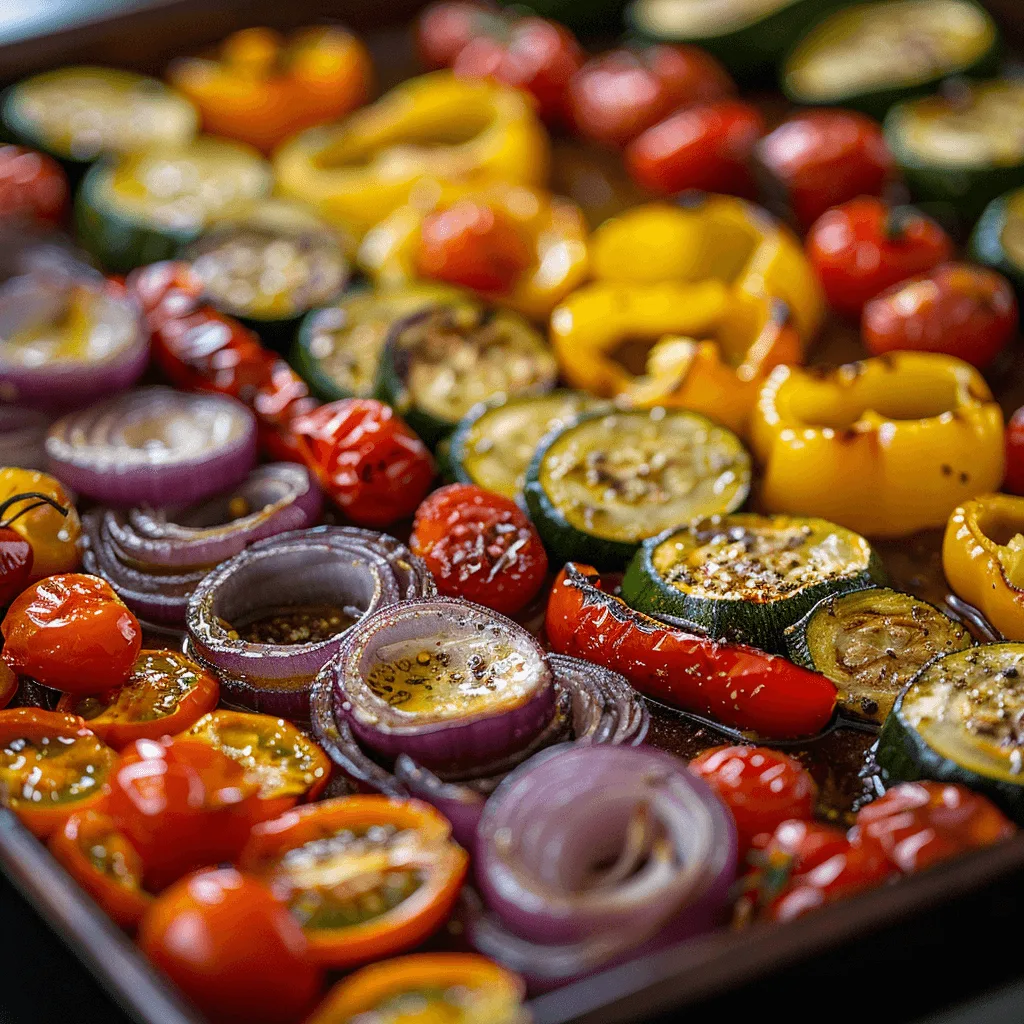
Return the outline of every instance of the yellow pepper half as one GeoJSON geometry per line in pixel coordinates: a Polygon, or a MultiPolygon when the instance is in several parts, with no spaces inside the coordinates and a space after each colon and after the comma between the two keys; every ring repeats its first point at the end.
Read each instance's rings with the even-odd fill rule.
{"type": "Polygon", "coordinates": [[[531,187],[498,182],[485,187],[423,180],[415,188],[409,202],[366,232],[356,258],[361,268],[381,286],[403,285],[417,278],[417,256],[423,219],[430,213],[442,210],[465,198],[503,212],[530,243],[534,259],[509,293],[487,297],[537,320],[546,319],[558,302],[585,280],[588,270],[588,229],[584,215],[575,203],[531,187]]]}
{"type": "Polygon", "coordinates": [[[547,175],[549,151],[548,138],[528,98],[520,91],[483,80],[462,80],[445,70],[407,80],[375,102],[336,124],[315,127],[286,142],[276,153],[274,163],[280,192],[311,203],[328,219],[350,229],[359,237],[409,200],[417,184],[425,179],[482,183],[497,180],[541,186],[547,175]]]}
{"type": "Polygon", "coordinates": [[[766,510],[824,517],[863,534],[879,537],[906,535],[922,529],[942,526],[960,502],[999,487],[1004,471],[1003,416],[981,374],[969,364],[946,355],[917,352],[898,352],[823,372],[788,366],[776,367],[761,390],[750,428],[753,450],[763,466],[762,502],[766,510]]]}
{"type": "Polygon", "coordinates": [[[992,625],[1010,640],[1024,641],[1024,498],[1001,494],[985,494],[955,509],[947,524],[942,549],[943,568],[950,586],[958,596],[981,611],[992,625]]]}

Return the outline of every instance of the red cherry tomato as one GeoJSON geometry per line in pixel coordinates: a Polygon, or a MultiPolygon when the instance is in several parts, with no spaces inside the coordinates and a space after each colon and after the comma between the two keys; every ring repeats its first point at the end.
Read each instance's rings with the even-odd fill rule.
{"type": "Polygon", "coordinates": [[[950,239],[940,226],[913,207],[891,207],[875,197],[860,197],[827,211],[810,228],[806,241],[806,250],[832,308],[846,316],[859,317],[866,303],[886,289],[914,275],[923,273],[952,258],[953,248],[950,239]]]}
{"type": "Polygon", "coordinates": [[[0,608],[5,607],[24,590],[30,576],[33,559],[33,549],[29,541],[12,529],[0,526],[0,608]]]}
{"type": "Polygon", "coordinates": [[[1003,489],[1017,495],[1024,495],[1024,406],[1014,413],[1009,422],[1006,432],[1005,446],[1006,450],[1006,469],[1003,489]]]}
{"type": "Polygon", "coordinates": [[[19,218],[59,225],[65,218],[69,202],[69,190],[66,176],[60,165],[49,156],[21,146],[5,145],[0,147],[0,221],[19,218]]]}
{"type": "Polygon", "coordinates": [[[679,111],[645,131],[630,143],[625,152],[626,165],[631,177],[642,187],[664,194],[673,194],[693,189],[749,196],[755,191],[749,164],[752,151],[765,129],[764,118],[755,106],[736,100],[725,100],[679,111]]]}
{"type": "Polygon", "coordinates": [[[1003,276],[990,269],[963,263],[940,264],[927,273],[907,280],[886,290],[865,305],[862,317],[862,336],[867,349],[874,355],[904,349],[943,353],[958,357],[980,368],[988,366],[1016,333],[1018,325],[1018,306],[1013,289],[1003,276]]]}
{"type": "Polygon", "coordinates": [[[562,120],[566,111],[566,93],[570,79],[583,63],[583,51],[570,31],[559,23],[536,17],[525,17],[511,21],[500,22],[498,30],[478,35],[459,51],[452,66],[456,75],[468,78],[489,78],[526,91],[536,100],[539,115],[547,121],[562,120]]]}
{"type": "Polygon", "coordinates": [[[261,882],[230,867],[197,872],[181,880],[156,899],[143,918],[137,939],[143,952],[209,1019],[228,1024],[296,1024],[311,1007],[320,991],[322,974],[306,957],[307,942],[300,925],[261,882]]]}
{"type": "Polygon", "coordinates": [[[419,272],[422,277],[439,280],[485,292],[501,293],[510,291],[532,260],[531,248],[512,220],[503,212],[485,204],[466,199],[459,201],[447,209],[430,214],[423,221],[417,258],[419,272]]]}
{"type": "Polygon", "coordinates": [[[928,781],[899,784],[859,811],[851,836],[864,845],[876,844],[892,865],[905,873],[912,873],[971,850],[985,847],[1009,838],[1017,829],[988,799],[962,786],[928,781]]]}
{"type": "Polygon", "coordinates": [[[97,693],[118,685],[127,679],[141,647],[141,629],[137,620],[105,580],[87,574],[67,573],[48,577],[29,587],[12,603],[0,628],[4,637],[3,659],[16,673],[30,676],[46,685],[75,694],[97,693]]]}
{"type": "Polygon", "coordinates": [[[434,576],[440,593],[470,600],[509,615],[521,610],[539,591],[547,572],[547,556],[536,529],[514,501],[470,484],[452,484],[434,491],[417,509],[410,545],[412,551],[424,559],[434,576]]]}
{"type": "Polygon", "coordinates": [[[344,399],[320,407],[295,419],[291,425],[298,446],[305,454],[304,461],[316,473],[323,488],[350,520],[362,526],[384,527],[411,514],[428,491],[434,475],[434,463],[426,446],[386,404],[372,399],[344,399]]]}
{"type": "Polygon", "coordinates": [[[847,835],[842,829],[811,820],[789,819],[778,825],[765,846],[763,855],[766,863],[770,865],[786,863],[788,872],[795,874],[808,871],[837,854],[845,852],[850,844],[847,835]]]}
{"type": "Polygon", "coordinates": [[[709,53],[694,46],[660,44],[640,49],[618,49],[591,59],[573,77],[569,84],[568,99],[572,124],[582,135],[604,144],[622,147],[677,108],[716,101],[735,94],[735,86],[725,69],[709,53]]]}
{"type": "Polygon", "coordinates": [[[429,4],[417,21],[416,39],[418,55],[423,65],[429,69],[450,67],[461,50],[474,38],[486,29],[487,23],[499,17],[492,7],[483,3],[464,1],[429,4]]]}
{"type": "Polygon", "coordinates": [[[689,763],[690,769],[710,785],[730,809],[735,819],[741,854],[756,844],[756,838],[764,833],[772,834],[780,823],[789,819],[811,819],[818,789],[808,771],[797,761],[777,751],[763,747],[726,745],[710,749],[689,763]]]}
{"type": "Polygon", "coordinates": [[[846,110],[811,110],[796,114],[766,136],[757,145],[754,156],[772,183],[771,192],[780,191],[784,197],[784,205],[803,231],[829,208],[863,195],[879,195],[893,173],[894,163],[879,125],[866,115],[846,110]]]}

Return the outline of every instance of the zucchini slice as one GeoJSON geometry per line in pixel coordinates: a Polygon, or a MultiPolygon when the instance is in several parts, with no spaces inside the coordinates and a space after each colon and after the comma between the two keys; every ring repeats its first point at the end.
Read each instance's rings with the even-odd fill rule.
{"type": "Polygon", "coordinates": [[[975,227],[970,244],[971,255],[979,262],[1004,274],[1014,285],[1020,299],[1024,302],[1024,187],[998,197],[987,206],[975,227]]]}
{"type": "Polygon", "coordinates": [[[879,117],[895,103],[926,92],[948,76],[986,73],[995,69],[999,36],[991,16],[973,0],[885,0],[844,7],[813,27],[793,49],[782,68],[782,89],[793,102],[801,104],[850,106],[879,117]]]}
{"type": "Polygon", "coordinates": [[[886,138],[916,201],[954,204],[957,212],[973,221],[988,202],[1004,192],[1024,184],[1024,81],[996,80],[966,86],[945,96],[935,95],[897,105],[889,111],[884,128],[886,138]]]}
{"type": "Polygon", "coordinates": [[[1007,642],[980,646],[937,658],[922,668],[899,698],[881,730],[876,757],[887,781],[911,781],[924,778],[961,783],[986,794],[1019,823],[1024,824],[1024,694],[1024,644],[1007,642]]]}
{"type": "Polygon", "coordinates": [[[85,164],[107,153],[122,153],[157,146],[184,146],[198,131],[198,112],[186,98],[155,79],[126,71],[100,67],[81,66],[62,68],[33,76],[12,86],[3,97],[0,114],[5,129],[19,141],[54,156],[66,164],[85,164]]]}
{"type": "Polygon", "coordinates": [[[347,282],[349,270],[341,236],[303,205],[286,200],[268,200],[248,211],[216,221],[181,254],[204,283],[206,299],[216,308],[233,316],[258,332],[265,343],[277,349],[293,340],[301,318],[312,309],[325,305],[339,295],[347,282]]]}
{"type": "Polygon", "coordinates": [[[693,519],[734,511],[743,503],[749,493],[751,469],[750,456],[736,435],[696,412],[658,407],[650,410],[597,412],[586,415],[544,439],[527,471],[525,496],[529,512],[546,545],[562,561],[580,561],[602,568],[622,568],[645,539],[693,519]]]}
{"type": "Polygon", "coordinates": [[[781,515],[737,514],[716,516],[677,527],[648,540],[636,554],[624,577],[621,596],[634,608],[667,621],[693,627],[713,637],[751,644],[766,651],[782,652],[785,648],[784,631],[824,597],[870,586],[883,576],[882,564],[865,537],[824,519],[781,515]]]}
{"type": "Polygon", "coordinates": [[[933,657],[967,649],[974,643],[968,630],[928,603],[907,594],[884,588],[873,588],[825,598],[785,633],[786,652],[793,662],[823,674],[837,684],[840,704],[856,715],[879,722],[884,721],[901,689],[933,657]]]}
{"type": "Polygon", "coordinates": [[[528,467],[542,439],[549,433],[559,430],[582,414],[607,404],[585,392],[562,389],[543,395],[513,397],[502,402],[485,404],[474,409],[460,423],[450,440],[448,459],[449,472],[456,481],[473,484],[515,500],[521,499],[528,467]]]}
{"type": "Polygon", "coordinates": [[[553,388],[557,374],[556,360],[546,341],[523,317],[510,311],[491,308],[467,298],[461,301],[430,307],[394,324],[383,349],[376,389],[377,396],[392,405],[428,444],[436,445],[454,430],[460,420],[477,404],[509,394],[542,393],[553,388]]]}
{"type": "Polygon", "coordinates": [[[309,385],[315,396],[326,402],[352,397],[369,397],[374,394],[382,352],[389,333],[396,322],[435,304],[457,301],[463,293],[446,285],[415,282],[393,290],[375,291],[360,288],[348,291],[333,304],[310,312],[300,324],[292,357],[296,369],[309,385]]]}
{"type": "Polygon", "coordinates": [[[268,196],[274,184],[270,167],[254,149],[222,139],[204,136],[184,145],[159,147],[100,161],[89,170],[82,182],[74,205],[80,241],[108,271],[123,273],[141,265],[175,257],[182,247],[196,240],[213,220],[240,212],[254,202],[268,196]]]}

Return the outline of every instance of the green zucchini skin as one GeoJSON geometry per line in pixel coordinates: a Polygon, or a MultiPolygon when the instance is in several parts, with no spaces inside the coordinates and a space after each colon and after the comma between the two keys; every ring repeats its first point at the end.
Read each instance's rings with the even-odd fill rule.
{"type": "Polygon", "coordinates": [[[324,370],[320,360],[313,355],[311,345],[316,318],[320,310],[312,310],[305,314],[300,320],[294,335],[294,343],[290,353],[290,363],[299,375],[305,380],[314,396],[325,403],[352,397],[370,397],[373,391],[372,387],[363,395],[355,395],[346,389],[341,388],[333,377],[324,370]]]}
{"type": "Polygon", "coordinates": [[[1008,255],[1003,244],[1002,237],[1009,211],[1009,201],[1014,192],[1010,191],[991,201],[982,213],[975,226],[969,242],[969,253],[976,261],[1001,273],[1008,278],[1015,287],[1019,300],[1024,301],[1024,267],[1014,262],[1008,255]]]}

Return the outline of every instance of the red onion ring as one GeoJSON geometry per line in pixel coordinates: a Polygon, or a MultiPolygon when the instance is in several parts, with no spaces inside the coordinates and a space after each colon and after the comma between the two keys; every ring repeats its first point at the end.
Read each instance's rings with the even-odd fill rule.
{"type": "Polygon", "coordinates": [[[98,510],[85,515],[83,560],[86,570],[106,579],[135,613],[143,619],[160,626],[184,627],[188,598],[212,567],[230,558],[252,544],[266,537],[313,525],[322,509],[322,495],[306,468],[292,463],[277,463],[256,468],[238,488],[176,514],[172,522],[165,511],[137,508],[126,511],[98,510]],[[239,505],[252,511],[232,519],[233,509],[239,505]]]}
{"type": "Polygon", "coordinates": [[[217,394],[188,394],[161,385],[133,390],[60,419],[51,428],[45,445],[52,473],[75,491],[112,506],[150,505],[156,507],[178,507],[192,504],[239,484],[255,466],[257,438],[255,416],[234,398],[217,394]]]}
{"type": "Polygon", "coordinates": [[[191,595],[186,612],[188,654],[218,675],[225,699],[247,709],[298,719],[308,719],[310,689],[321,668],[338,653],[352,627],[327,639],[301,644],[268,644],[247,642],[233,633],[228,624],[241,622],[294,605],[322,603],[337,606],[358,621],[385,606],[436,594],[433,579],[423,563],[397,540],[385,534],[349,527],[324,526],[288,533],[258,541],[207,575],[191,595]]]}
{"type": "Polygon", "coordinates": [[[44,470],[48,465],[45,452],[45,439],[52,419],[40,411],[18,406],[0,405],[0,466],[44,470]]]}
{"type": "Polygon", "coordinates": [[[728,810],[705,784],[690,774],[684,762],[669,754],[646,747],[572,745],[541,752],[507,777],[488,801],[479,824],[475,856],[477,879],[487,912],[470,914],[467,924],[470,941],[480,951],[524,975],[540,988],[569,981],[636,954],[655,939],[677,941],[715,926],[725,906],[736,863],[736,832],[728,810]]]}

